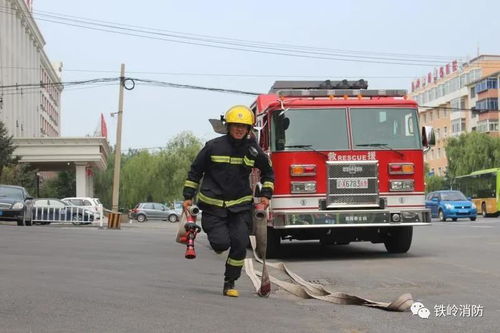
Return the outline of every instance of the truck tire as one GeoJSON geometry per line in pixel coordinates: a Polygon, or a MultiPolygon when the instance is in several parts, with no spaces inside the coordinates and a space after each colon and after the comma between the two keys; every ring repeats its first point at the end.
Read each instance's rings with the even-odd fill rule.
{"type": "Polygon", "coordinates": [[[413,227],[409,226],[403,227],[394,227],[389,229],[386,236],[387,237],[384,243],[386,250],[390,253],[406,253],[410,248],[412,240],[413,227]]]}
{"type": "Polygon", "coordinates": [[[281,252],[281,236],[278,231],[272,228],[268,227],[267,230],[267,238],[266,257],[269,258],[276,258],[280,256],[281,252]]]}

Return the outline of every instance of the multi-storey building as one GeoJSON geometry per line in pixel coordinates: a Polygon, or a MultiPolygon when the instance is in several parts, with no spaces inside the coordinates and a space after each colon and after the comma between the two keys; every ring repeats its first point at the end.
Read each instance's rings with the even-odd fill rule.
{"type": "Polygon", "coordinates": [[[0,120],[4,122],[10,134],[16,137],[29,137],[60,136],[60,97],[62,89],[60,82],[61,64],[52,65],[43,49],[45,41],[31,13],[32,0],[0,0],[0,120]]]}
{"type": "Polygon", "coordinates": [[[484,77],[477,81],[469,84],[470,92],[470,103],[473,107],[475,111],[471,123],[471,129],[479,132],[483,132],[495,137],[500,137],[499,124],[499,99],[500,77],[500,71],[485,74],[484,77]]]}
{"type": "Polygon", "coordinates": [[[430,173],[441,176],[446,175],[447,165],[447,160],[445,151],[446,139],[451,136],[457,136],[464,133],[476,130],[498,136],[498,81],[500,73],[500,55],[481,55],[469,61],[461,64],[456,61],[441,67],[423,77],[412,82],[412,90],[410,97],[416,100],[419,106],[420,125],[429,125],[434,128],[437,142],[435,146],[426,153],[425,160],[429,167],[430,173]]]}

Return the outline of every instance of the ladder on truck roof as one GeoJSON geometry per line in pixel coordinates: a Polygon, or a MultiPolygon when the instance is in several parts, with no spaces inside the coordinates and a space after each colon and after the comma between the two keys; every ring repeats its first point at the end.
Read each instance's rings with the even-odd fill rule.
{"type": "Polygon", "coordinates": [[[403,89],[379,89],[367,90],[368,82],[362,79],[355,81],[344,80],[336,81],[327,80],[323,81],[276,81],[271,88],[269,93],[277,94],[281,97],[366,97],[407,97],[407,91],[403,89]]]}

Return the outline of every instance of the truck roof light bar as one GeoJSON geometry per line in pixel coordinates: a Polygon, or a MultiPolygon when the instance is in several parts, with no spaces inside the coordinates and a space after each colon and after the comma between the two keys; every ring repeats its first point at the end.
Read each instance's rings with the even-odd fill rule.
{"type": "Polygon", "coordinates": [[[312,89],[368,89],[368,82],[362,79],[358,80],[345,80],[341,80],[307,81],[276,81],[270,89],[270,93],[275,93],[279,90],[312,89]]]}
{"type": "Polygon", "coordinates": [[[356,89],[285,89],[283,90],[277,90],[275,93],[281,97],[350,97],[358,97],[356,98],[365,97],[407,97],[407,90],[401,89],[378,90],[356,89]]]}

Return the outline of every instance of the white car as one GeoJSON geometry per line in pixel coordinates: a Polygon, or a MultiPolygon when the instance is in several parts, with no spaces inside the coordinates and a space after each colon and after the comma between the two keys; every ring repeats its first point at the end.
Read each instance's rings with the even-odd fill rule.
{"type": "Polygon", "coordinates": [[[76,206],[83,207],[93,212],[96,219],[99,219],[100,217],[102,205],[98,198],[82,197],[66,197],[68,198],[63,198],[62,201],[68,202],[76,206]]]}

